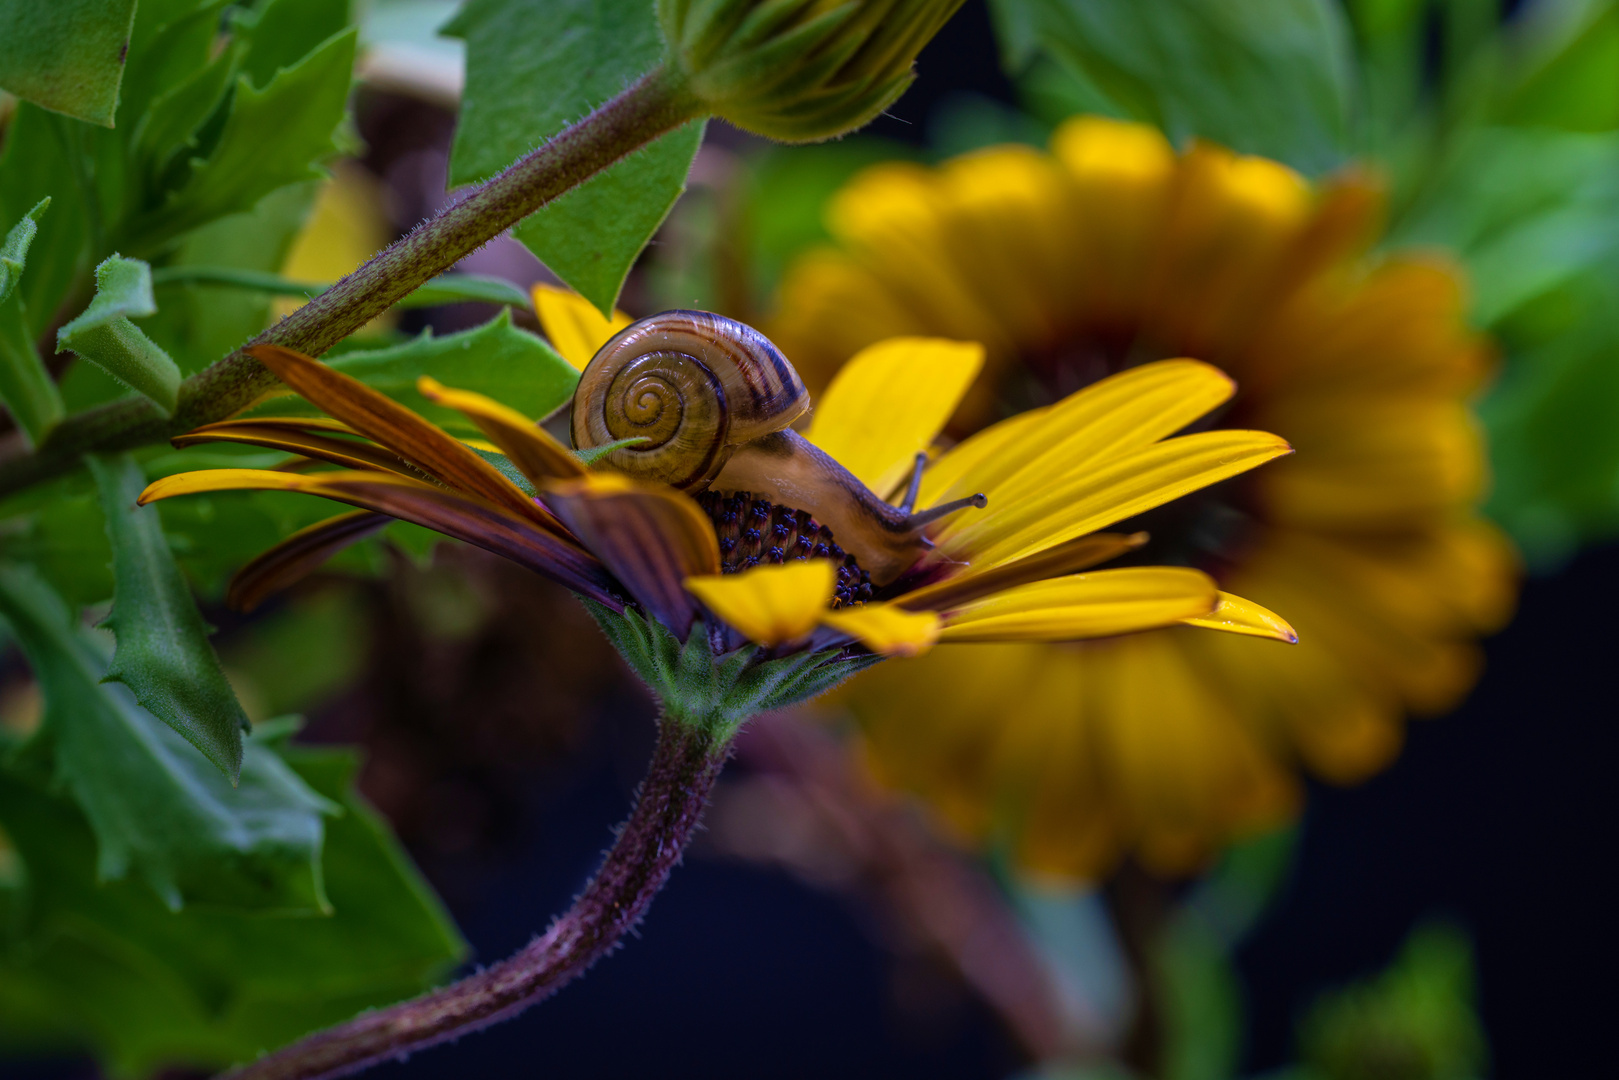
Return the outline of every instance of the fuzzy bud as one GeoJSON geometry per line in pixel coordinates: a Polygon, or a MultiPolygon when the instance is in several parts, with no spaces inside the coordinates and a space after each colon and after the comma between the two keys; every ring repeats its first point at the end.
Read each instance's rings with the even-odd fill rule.
{"type": "Polygon", "coordinates": [[[672,60],[694,92],[713,112],[739,128],[784,142],[812,142],[833,138],[860,128],[898,98],[915,77],[911,66],[920,51],[962,3],[957,0],[658,0],[659,17],[672,60]]]}

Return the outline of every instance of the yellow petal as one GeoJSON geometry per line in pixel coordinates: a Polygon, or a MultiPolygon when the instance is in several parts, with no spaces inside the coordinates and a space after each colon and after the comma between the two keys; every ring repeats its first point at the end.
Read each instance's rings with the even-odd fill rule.
{"type": "Polygon", "coordinates": [[[985,354],[982,344],[934,338],[901,337],[887,340],[863,349],[841,368],[815,407],[814,421],[805,436],[845,467],[873,491],[886,498],[909,476],[917,453],[925,451],[954,412],[982,366],[985,354]]]}
{"type": "Polygon", "coordinates": [[[565,479],[583,475],[586,470],[580,461],[556,439],[522,414],[481,394],[446,387],[427,375],[418,378],[417,389],[429,401],[461,411],[538,487],[550,479],[565,479]]]}
{"type": "Polygon", "coordinates": [[[1023,585],[947,613],[939,641],[1073,640],[1115,635],[1164,626],[1212,612],[1219,596],[1213,580],[1198,570],[1173,567],[1144,567],[1097,571],[1023,585]]]}
{"type": "Polygon", "coordinates": [[[688,578],[684,585],[716,615],[752,640],[771,647],[808,636],[826,612],[835,584],[835,570],[829,560],[817,559],[761,566],[732,575],[714,575],[688,578]]]}
{"type": "Polygon", "coordinates": [[[914,657],[928,651],[939,638],[940,619],[934,612],[909,612],[887,604],[866,604],[825,612],[820,621],[825,625],[852,636],[874,652],[887,656],[914,657]]]}
{"type": "Polygon", "coordinates": [[[1135,452],[1109,460],[1094,470],[1056,477],[1042,490],[1008,504],[991,501],[986,511],[947,525],[937,542],[940,553],[986,567],[1026,556],[1133,516],[1292,452],[1285,440],[1265,432],[1221,430],[1194,434],[1156,443],[1135,452]]]}
{"type": "MultiPolygon", "coordinates": [[[[1158,361],[1116,374],[1074,393],[1041,412],[1035,423],[1014,417],[1015,438],[1001,440],[994,453],[955,476],[944,470],[950,456],[946,455],[924,481],[920,506],[982,490],[994,505],[1044,487],[1065,474],[1088,471],[1094,464],[1167,437],[1229,399],[1236,388],[1231,379],[1217,368],[1193,359],[1158,361]],[[947,476],[953,481],[947,491],[938,485],[947,476]]],[[[967,448],[973,439],[951,454],[967,448]]]]}
{"type": "Polygon", "coordinates": [[[1284,619],[1255,602],[1221,591],[1214,611],[1206,615],[1182,619],[1188,625],[1245,635],[1268,638],[1293,644],[1298,641],[1297,633],[1284,619]]]}
{"type": "Polygon", "coordinates": [[[564,523],[646,609],[684,640],[699,611],[682,584],[690,576],[719,573],[720,565],[718,542],[711,521],[692,499],[665,486],[642,483],[622,474],[588,473],[579,478],[547,485],[546,499],[564,523]]]}
{"type": "Polygon", "coordinates": [[[625,313],[615,310],[611,319],[606,318],[587,300],[572,291],[541,283],[534,286],[532,292],[535,309],[545,335],[557,352],[574,367],[582,371],[601,346],[632,321],[625,313]]]}

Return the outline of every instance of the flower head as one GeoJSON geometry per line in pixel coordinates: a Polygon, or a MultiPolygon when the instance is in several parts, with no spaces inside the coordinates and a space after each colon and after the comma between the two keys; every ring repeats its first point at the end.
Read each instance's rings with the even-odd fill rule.
{"type": "Polygon", "coordinates": [[[836,137],[863,126],[901,95],[915,77],[911,67],[917,55],[962,3],[958,0],[659,0],[658,13],[672,61],[687,78],[690,88],[720,116],[744,130],[787,142],[812,142],[836,137]]]}
{"type": "MultiPolygon", "coordinates": [[[[1382,768],[1399,750],[1404,710],[1442,710],[1470,686],[1479,665],[1472,637],[1500,623],[1511,604],[1513,559],[1501,538],[1475,514],[1484,460],[1465,402],[1487,371],[1488,348],[1465,328],[1458,274],[1435,255],[1365,256],[1382,208],[1377,186],[1353,173],[1317,189],[1281,165],[1198,142],[1180,154],[1150,127],[1082,117],[1058,129],[1050,151],[996,146],[934,167],[885,163],[857,177],[831,201],[827,218],[838,244],[805,255],[786,277],[774,330],[813,387],[828,380],[843,358],[895,334],[939,334],[985,342],[986,370],[948,426],[964,451],[1108,386],[1163,368],[1158,357],[1196,355],[1241,385],[1218,423],[1277,431],[1299,450],[1284,463],[1120,524],[1150,532],[1151,542],[1130,558],[1204,569],[1226,588],[1285,610],[1303,637],[1295,650],[1176,628],[1080,645],[1009,644],[990,649],[946,651],[864,676],[846,691],[879,774],[925,796],[967,837],[1008,837],[1022,862],[1045,871],[1088,876],[1104,873],[1126,852],[1162,871],[1189,871],[1230,836],[1282,820],[1297,803],[1296,760],[1328,779],[1351,782],[1382,768]]],[[[987,493],[1041,515],[1041,497],[1025,485],[992,485],[987,493]]],[[[1049,442],[1047,474],[1084,461],[1083,445],[1049,442]]],[[[958,516],[940,541],[973,539],[985,522],[958,516]]],[[[924,480],[925,495],[950,472],[943,461],[924,480]]],[[[1165,413],[1166,431],[1194,419],[1165,413]]]]}
{"type": "MultiPolygon", "coordinates": [[[[951,341],[886,342],[851,360],[827,394],[806,440],[787,428],[738,448],[716,478],[690,493],[619,472],[610,453],[590,465],[531,420],[483,396],[420,380],[424,397],[465,414],[488,438],[489,450],[463,443],[387,397],[305,356],[272,346],[252,352],[328,418],[250,418],[208,425],[175,440],[180,445],[223,440],[284,450],[302,459],[298,468],[213,470],[172,475],[148,486],[143,502],[210,490],[268,489],[306,492],[360,508],[296,534],[243,569],[231,586],[231,602],[247,607],[390,517],[410,521],[503,555],[559,582],[596,605],[603,618],[629,618],[639,624],[646,671],[662,670],[652,652],[702,647],[718,664],[739,655],[742,665],[791,657],[844,674],[875,656],[922,654],[936,641],[1067,640],[1181,623],[1291,639],[1286,623],[1264,609],[1218,591],[1208,574],[1183,567],[1087,568],[1139,546],[1141,539],[1097,530],[1289,452],[1284,441],[1260,431],[1225,431],[1166,437],[1231,394],[1231,381],[1205,364],[1174,360],[1120,375],[1009,426],[991,428],[927,463],[929,446],[980,366],[980,350],[951,341]],[[822,521],[876,515],[869,542],[854,519],[843,535],[822,521]]],[[[633,337],[650,319],[619,332],[633,337]]]]}

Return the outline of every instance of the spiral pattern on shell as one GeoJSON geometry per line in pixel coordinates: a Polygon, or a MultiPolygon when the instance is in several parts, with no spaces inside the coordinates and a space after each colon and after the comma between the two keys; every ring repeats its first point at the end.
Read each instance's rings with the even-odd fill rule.
{"type": "Polygon", "coordinates": [[[630,475],[687,490],[701,489],[715,477],[738,446],[788,426],[808,409],[809,399],[800,377],[784,356],[757,330],[734,320],[701,311],[669,311],[631,324],[602,347],[585,368],[576,392],[570,425],[575,446],[583,451],[634,437],[646,441],[609,452],[603,462],[630,475]]]}

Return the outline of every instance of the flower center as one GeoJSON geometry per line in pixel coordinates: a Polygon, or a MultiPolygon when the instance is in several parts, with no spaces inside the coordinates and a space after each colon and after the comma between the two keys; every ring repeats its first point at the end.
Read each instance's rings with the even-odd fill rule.
{"type": "Polygon", "coordinates": [[[872,598],[873,590],[868,574],[834,540],[832,531],[812,518],[809,512],[778,504],[745,492],[731,493],[704,491],[694,496],[698,504],[711,517],[718,535],[722,573],[731,574],[760,565],[826,558],[837,566],[836,589],[830,606],[835,608],[862,603],[872,598]]]}

